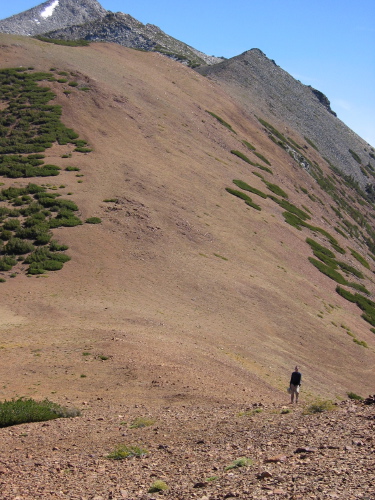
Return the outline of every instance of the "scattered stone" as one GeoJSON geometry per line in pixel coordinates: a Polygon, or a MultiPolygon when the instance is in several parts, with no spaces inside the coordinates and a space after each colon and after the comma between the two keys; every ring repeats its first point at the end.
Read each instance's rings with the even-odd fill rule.
{"type": "Polygon", "coordinates": [[[198,482],[194,484],[193,488],[202,488],[207,487],[207,483],[203,482],[198,482]]]}
{"type": "Polygon", "coordinates": [[[282,454],[280,454],[266,459],[265,462],[268,463],[275,463],[284,462],[287,460],[287,456],[282,454]]]}
{"type": "Polygon", "coordinates": [[[357,446],[364,446],[364,445],[363,441],[358,439],[359,440],[352,440],[352,444],[356,445],[357,446]]]}
{"type": "Polygon", "coordinates": [[[300,447],[296,449],[294,453],[315,453],[317,450],[317,448],[309,447],[300,447]]]}
{"type": "Polygon", "coordinates": [[[271,473],[268,471],[264,471],[257,475],[258,480],[259,479],[262,479],[269,478],[273,477],[272,473],[271,473]]]}

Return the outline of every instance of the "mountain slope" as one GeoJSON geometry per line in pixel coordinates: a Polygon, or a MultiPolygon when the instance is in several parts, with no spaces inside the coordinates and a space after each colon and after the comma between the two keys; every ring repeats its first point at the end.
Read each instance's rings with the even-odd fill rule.
{"type": "MultiPolygon", "coordinates": [[[[59,243],[68,244],[71,259],[61,271],[27,278],[27,265],[19,260],[10,272],[3,271],[0,330],[4,369],[2,398],[22,394],[43,397],[53,392],[57,400],[102,397],[114,402],[178,402],[241,403],[262,399],[284,402],[291,368],[298,362],[304,375],[303,398],[344,395],[349,390],[366,393],[373,388],[374,336],[358,307],[335,292],[337,284],[307,261],[314,253],[305,238],[311,237],[364,275],[364,279],[348,274],[347,281],[368,287],[370,299],[375,295],[370,247],[366,245],[367,226],[359,226],[346,212],[348,203],[337,209],[331,195],[264,131],[264,126],[212,81],[160,55],[127,49],[115,44],[93,44],[88,47],[62,47],[27,38],[1,35],[0,67],[22,66],[52,73],[53,79],[40,82],[56,93],[55,103],[62,106],[62,121],[87,141],[93,152],[81,155],[71,144],[56,144],[46,150],[45,162],[62,167],[59,176],[32,180],[77,203],[82,220],[93,216],[102,219],[102,224],[58,228],[52,232],[59,243]],[[284,221],[285,193],[288,202],[308,214],[310,228],[293,226],[284,221]],[[239,189],[232,180],[240,180],[267,196],[249,193],[254,203],[248,205],[225,189],[239,189]],[[367,269],[348,250],[357,250],[370,265],[367,269]],[[79,167],[78,178],[66,166],[79,167]],[[244,161],[236,150],[253,162],[244,161]],[[326,234],[335,235],[336,245],[326,234]]],[[[342,200],[347,200],[362,214],[373,218],[373,206],[333,171],[314,148],[308,148],[309,162],[321,171],[320,183],[330,178],[342,200]]],[[[27,185],[30,179],[3,177],[4,187],[27,185]]],[[[302,140],[297,132],[290,130],[289,137],[295,141],[302,140]]]]}
{"type": "Polygon", "coordinates": [[[81,0],[78,2],[75,0],[49,0],[33,8],[0,21],[0,32],[11,34],[16,34],[30,36],[41,34],[49,31],[58,29],[75,24],[80,24],[94,20],[102,17],[106,14],[106,10],[95,0],[81,0]]]}
{"type": "Polygon", "coordinates": [[[373,183],[373,178],[365,169],[369,163],[375,165],[373,148],[340,121],[331,110],[329,100],[319,91],[308,86],[302,84],[277,65],[274,61],[267,58],[263,52],[258,49],[253,49],[211,67],[197,69],[201,73],[218,83],[228,92],[249,112],[272,122],[287,135],[289,129],[295,131],[302,137],[310,141],[313,146],[317,147],[321,155],[329,160],[333,166],[346,174],[352,176],[364,188],[369,183],[373,183]]]}

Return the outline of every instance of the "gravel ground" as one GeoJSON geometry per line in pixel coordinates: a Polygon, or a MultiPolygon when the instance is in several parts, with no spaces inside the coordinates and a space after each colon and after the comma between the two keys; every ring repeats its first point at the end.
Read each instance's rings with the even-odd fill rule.
{"type": "Polygon", "coordinates": [[[264,406],[260,403],[247,408],[231,406],[212,407],[186,406],[152,408],[136,405],[131,408],[109,406],[102,400],[82,405],[82,415],[73,419],[63,419],[42,423],[27,424],[1,429],[0,492],[4,500],[54,499],[58,498],[81,499],[149,499],[161,497],[180,500],[193,498],[216,500],[228,498],[287,498],[302,499],[309,498],[372,499],[375,494],[375,450],[374,435],[375,417],[374,406],[345,401],[329,412],[307,415],[303,406],[264,406]],[[144,456],[118,460],[109,459],[108,455],[120,444],[142,448],[145,452],[144,456]],[[149,493],[150,487],[157,480],[163,480],[169,488],[161,493],[149,493]],[[136,417],[149,420],[146,427],[131,427],[136,417]],[[247,465],[232,467],[241,458],[251,459],[247,465]]]}

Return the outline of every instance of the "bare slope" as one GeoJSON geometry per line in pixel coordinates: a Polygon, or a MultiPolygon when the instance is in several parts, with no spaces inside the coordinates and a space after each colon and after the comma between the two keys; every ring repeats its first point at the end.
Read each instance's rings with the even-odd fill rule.
{"type": "MultiPolygon", "coordinates": [[[[344,395],[349,389],[366,395],[374,386],[374,335],[356,307],[335,293],[336,283],[320,273],[306,260],[312,249],[306,244],[307,229],[300,231],[284,222],[281,208],[269,198],[251,197],[263,208],[259,212],[225,191],[238,178],[271,195],[255,171],[287,192],[291,202],[313,213],[311,223],[333,233],[334,213],[330,208],[331,200],[310,175],[269,139],[258,121],[245,112],[220,87],[195,72],[157,54],[145,53],[109,44],[94,44],[89,47],[69,48],[1,34],[0,67],[31,66],[38,70],[64,71],[91,90],[84,92],[56,82],[50,84],[63,108],[63,122],[77,131],[95,150],[89,154],[73,153],[72,158],[64,159],[60,155],[71,152],[72,146],[55,146],[47,152],[49,161],[61,166],[78,165],[84,178],[63,171],[58,178],[39,180],[52,185],[79,205],[82,217],[99,216],[103,223],[55,230],[55,238],[69,245],[72,260],[59,272],[40,277],[26,277],[20,265],[17,276],[1,284],[0,320],[2,380],[1,399],[23,394],[57,400],[100,397],[116,402],[203,401],[245,403],[261,397],[283,401],[291,369],[298,361],[304,376],[304,397],[344,395]],[[260,161],[242,146],[244,138],[270,161],[273,175],[230,154],[240,149],[255,161],[260,161]],[[205,110],[213,112],[232,125],[233,133],[205,110]],[[370,347],[359,346],[347,330],[370,347]],[[300,187],[322,200],[313,200],[300,187]]],[[[325,169],[329,169],[315,150],[308,154],[325,169]]],[[[28,181],[5,179],[5,185],[24,185],[28,181]]],[[[371,269],[366,284],[374,292],[371,269]]],[[[347,241],[336,233],[340,245],[346,247],[347,241]]],[[[354,241],[349,244],[362,251],[354,241]]],[[[294,140],[303,140],[292,132],[294,140]]]]}

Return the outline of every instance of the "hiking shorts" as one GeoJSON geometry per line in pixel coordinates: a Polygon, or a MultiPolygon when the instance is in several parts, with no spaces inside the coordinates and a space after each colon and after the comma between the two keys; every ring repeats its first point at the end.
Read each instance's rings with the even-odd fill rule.
{"type": "Polygon", "coordinates": [[[299,385],[295,385],[291,384],[290,386],[291,392],[291,394],[298,394],[300,390],[300,386],[299,385]]]}

